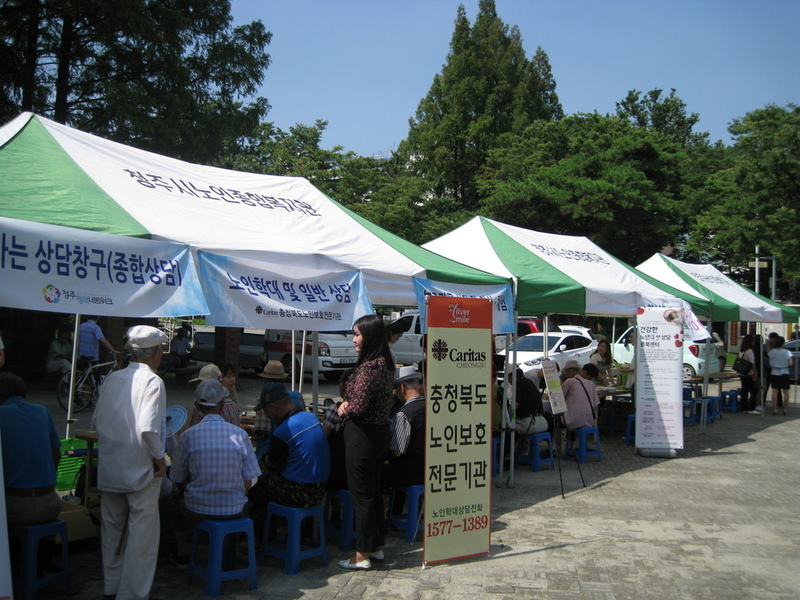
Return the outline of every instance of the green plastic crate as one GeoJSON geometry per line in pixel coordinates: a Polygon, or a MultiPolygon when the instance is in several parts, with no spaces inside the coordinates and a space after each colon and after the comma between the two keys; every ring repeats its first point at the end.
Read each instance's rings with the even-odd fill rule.
{"type": "Polygon", "coordinates": [[[58,491],[73,490],[78,472],[84,463],[85,456],[69,456],[65,454],[70,450],[87,449],[87,441],[75,438],[62,439],[61,451],[62,455],[58,467],[56,488],[58,491]]]}

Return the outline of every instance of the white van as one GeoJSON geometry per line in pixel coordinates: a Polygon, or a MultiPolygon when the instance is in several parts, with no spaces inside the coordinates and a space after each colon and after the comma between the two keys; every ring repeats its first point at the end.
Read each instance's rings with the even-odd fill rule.
{"type": "Polygon", "coordinates": [[[398,324],[404,332],[398,341],[390,346],[396,357],[398,363],[404,365],[411,365],[418,364],[423,358],[422,336],[420,317],[418,310],[410,310],[405,312],[402,316],[391,324],[398,324]]]}
{"type": "MultiPolygon", "coordinates": [[[[329,382],[338,380],[343,371],[354,366],[357,360],[357,354],[353,341],[353,331],[340,331],[336,332],[319,332],[318,357],[318,370],[329,382]]],[[[292,330],[266,330],[264,336],[264,348],[262,359],[264,363],[270,360],[277,360],[282,362],[287,373],[291,372],[292,358],[292,330]]],[[[312,350],[313,352],[312,339],[313,332],[306,332],[306,341],[303,372],[307,374],[313,374],[312,350]]],[[[303,345],[303,331],[295,331],[295,372],[299,372],[301,356],[303,345]]]]}

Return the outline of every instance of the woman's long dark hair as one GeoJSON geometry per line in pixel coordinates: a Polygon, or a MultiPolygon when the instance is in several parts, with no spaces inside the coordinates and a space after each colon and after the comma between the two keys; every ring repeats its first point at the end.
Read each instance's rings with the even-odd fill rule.
{"type": "Polygon", "coordinates": [[[606,362],[613,364],[613,358],[611,348],[611,344],[606,340],[601,340],[598,342],[598,346],[593,354],[599,354],[605,363],[606,362]],[[600,353],[599,348],[602,343],[606,343],[606,355],[604,356],[600,353]]]}
{"type": "Polygon", "coordinates": [[[742,338],[739,350],[741,354],[748,350],[753,349],[754,339],[753,335],[749,334],[745,334],[742,338]]]}
{"type": "Polygon", "coordinates": [[[376,314],[361,316],[354,324],[354,328],[358,328],[362,338],[361,344],[361,348],[357,362],[357,366],[367,361],[373,360],[384,356],[387,368],[391,371],[395,370],[394,362],[389,347],[385,326],[381,318],[376,314]]]}

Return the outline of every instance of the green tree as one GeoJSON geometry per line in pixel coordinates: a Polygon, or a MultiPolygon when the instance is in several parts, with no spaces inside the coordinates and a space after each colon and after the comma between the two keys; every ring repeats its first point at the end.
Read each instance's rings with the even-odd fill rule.
{"type": "Polygon", "coordinates": [[[502,137],[510,133],[519,133],[537,119],[555,120],[563,115],[555,90],[555,84],[546,54],[539,48],[531,62],[526,59],[519,32],[516,27],[509,29],[497,15],[494,0],[481,0],[474,25],[470,25],[463,6],[459,7],[447,61],[440,74],[436,75],[428,93],[419,105],[414,119],[410,121],[409,135],[400,148],[400,152],[415,173],[429,182],[429,197],[451,199],[461,210],[474,211],[478,206],[478,193],[475,178],[485,163],[489,151],[501,144],[502,137]]]}
{"type": "Polygon", "coordinates": [[[555,122],[536,121],[520,136],[515,136],[509,146],[494,151],[480,181],[482,192],[486,195],[482,212],[492,218],[526,228],[568,235],[585,235],[627,263],[638,264],[685,231],[688,216],[680,200],[680,165],[686,156],[684,149],[674,139],[619,118],[587,114],[570,116],[555,122]]]}
{"type": "Polygon", "coordinates": [[[791,104],[784,108],[772,104],[751,112],[740,119],[735,119],[729,129],[735,140],[730,157],[731,165],[714,173],[705,180],[702,192],[706,199],[706,208],[698,217],[688,245],[690,249],[707,252],[723,257],[733,266],[744,266],[750,258],[756,245],[760,245],[763,252],[776,256],[785,279],[795,291],[800,280],[800,264],[797,259],[800,254],[800,107],[791,104]]]}
{"type": "Polygon", "coordinates": [[[255,129],[269,107],[264,97],[246,101],[255,94],[270,60],[265,50],[272,36],[259,21],[233,28],[228,0],[0,0],[2,43],[0,56],[12,58],[13,64],[5,63],[0,105],[3,121],[26,109],[102,136],[192,161],[214,162],[227,140],[235,139],[255,129]]]}
{"type": "Polygon", "coordinates": [[[625,99],[620,102],[616,103],[616,116],[630,121],[638,127],[647,128],[668,136],[685,145],[702,142],[708,138],[708,132],[698,133],[693,132],[694,127],[700,120],[699,114],[695,113],[687,114],[687,106],[676,94],[674,87],[667,96],[663,96],[663,89],[654,89],[644,94],[635,90],[630,90],[625,99]]]}

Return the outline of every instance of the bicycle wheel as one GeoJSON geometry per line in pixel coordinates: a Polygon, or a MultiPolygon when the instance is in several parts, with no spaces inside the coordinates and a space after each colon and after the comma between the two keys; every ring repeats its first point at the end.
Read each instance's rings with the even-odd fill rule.
{"type": "MultiPolygon", "coordinates": [[[[71,374],[68,372],[63,375],[58,382],[57,391],[57,400],[64,410],[68,410],[70,380],[71,374]]],[[[82,372],[76,372],[76,377],[82,376],[82,372]]]]}
{"type": "MultiPolygon", "coordinates": [[[[90,405],[94,391],[94,384],[90,377],[85,377],[83,371],[76,371],[76,387],[73,402],[73,412],[80,412],[90,405]]],[[[57,392],[57,396],[59,403],[64,410],[68,410],[70,382],[70,373],[66,373],[59,381],[57,392]]]]}

